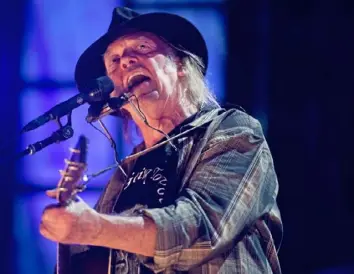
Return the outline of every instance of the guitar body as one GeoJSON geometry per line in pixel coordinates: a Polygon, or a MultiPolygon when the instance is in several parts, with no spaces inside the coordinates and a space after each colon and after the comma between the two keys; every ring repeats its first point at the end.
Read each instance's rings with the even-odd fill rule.
{"type": "Polygon", "coordinates": [[[108,263],[109,253],[108,249],[100,248],[95,248],[89,251],[79,254],[73,256],[71,262],[71,266],[70,270],[73,271],[67,273],[80,274],[108,274],[108,263]]]}
{"type": "Polygon", "coordinates": [[[70,250],[68,245],[58,244],[58,254],[59,254],[57,262],[59,269],[56,268],[56,273],[65,274],[108,274],[109,253],[109,249],[100,248],[96,248],[96,247],[92,250],[78,254],[74,255],[70,255],[70,250]]]}

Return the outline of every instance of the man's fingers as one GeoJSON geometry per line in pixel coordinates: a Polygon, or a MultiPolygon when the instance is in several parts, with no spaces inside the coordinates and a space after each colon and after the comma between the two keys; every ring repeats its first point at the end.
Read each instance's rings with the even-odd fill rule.
{"type": "Polygon", "coordinates": [[[54,241],[55,241],[55,236],[54,238],[52,234],[51,234],[43,223],[42,221],[40,224],[40,234],[46,238],[51,240],[54,241]]]}

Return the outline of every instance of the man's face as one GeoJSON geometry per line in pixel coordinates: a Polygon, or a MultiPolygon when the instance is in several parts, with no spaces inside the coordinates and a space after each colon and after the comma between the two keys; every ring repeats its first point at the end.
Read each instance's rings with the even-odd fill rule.
{"type": "MultiPolygon", "coordinates": [[[[177,97],[178,71],[172,49],[164,42],[156,36],[150,33],[142,32],[137,32],[122,37],[116,40],[109,45],[104,55],[104,62],[108,76],[112,79],[116,87],[113,96],[116,96],[128,91],[136,96],[143,113],[153,119],[160,119],[173,109],[173,104],[176,103],[177,97]]],[[[129,104],[122,107],[132,113],[132,107],[129,104]]]]}

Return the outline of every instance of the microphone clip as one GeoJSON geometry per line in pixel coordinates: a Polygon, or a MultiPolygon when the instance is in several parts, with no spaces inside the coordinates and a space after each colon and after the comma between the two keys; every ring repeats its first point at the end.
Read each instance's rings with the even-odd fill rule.
{"type": "Polygon", "coordinates": [[[51,136],[30,145],[24,150],[20,153],[18,154],[17,158],[20,158],[26,155],[32,155],[46,147],[54,143],[59,143],[66,140],[71,138],[74,134],[74,131],[72,127],[72,121],[71,117],[72,113],[71,111],[67,116],[67,123],[63,127],[62,123],[58,117],[56,119],[57,124],[58,122],[59,128],[59,129],[54,132],[53,132],[51,136]]]}

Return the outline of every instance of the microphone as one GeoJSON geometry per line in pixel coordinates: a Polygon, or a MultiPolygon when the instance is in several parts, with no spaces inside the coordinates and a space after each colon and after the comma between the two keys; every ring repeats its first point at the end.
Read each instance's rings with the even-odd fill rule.
{"type": "Polygon", "coordinates": [[[129,102],[129,98],[131,94],[127,92],[122,94],[118,97],[113,97],[104,102],[100,102],[96,104],[92,104],[89,108],[88,110],[88,114],[85,120],[89,123],[95,122],[100,119],[107,115],[115,113],[116,111],[129,102]]]}
{"type": "Polygon", "coordinates": [[[114,85],[111,79],[106,76],[97,78],[90,83],[79,89],[80,93],[61,103],[55,106],[46,112],[42,115],[33,120],[23,127],[22,132],[27,132],[35,129],[43,125],[51,120],[57,119],[70,113],[74,109],[86,103],[98,102],[109,98],[109,94],[114,90],[114,85]]]}

